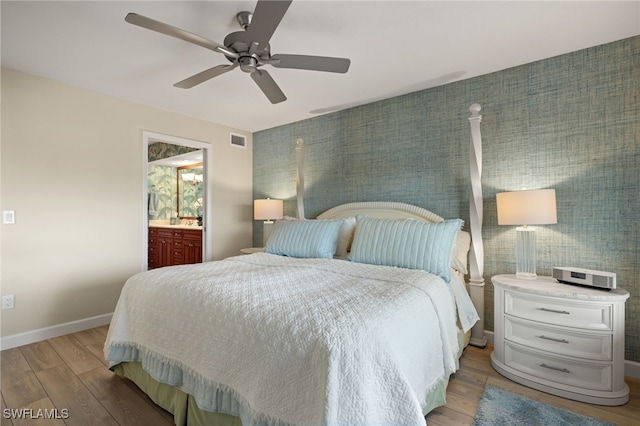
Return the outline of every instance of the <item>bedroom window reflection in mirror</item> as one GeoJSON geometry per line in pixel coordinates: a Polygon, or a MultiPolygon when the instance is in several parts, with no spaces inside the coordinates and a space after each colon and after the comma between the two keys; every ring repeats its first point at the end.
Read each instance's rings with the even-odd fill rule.
{"type": "Polygon", "coordinates": [[[203,163],[197,163],[192,165],[179,167],[177,169],[177,214],[179,218],[194,219],[202,216],[203,192],[203,163]]]}

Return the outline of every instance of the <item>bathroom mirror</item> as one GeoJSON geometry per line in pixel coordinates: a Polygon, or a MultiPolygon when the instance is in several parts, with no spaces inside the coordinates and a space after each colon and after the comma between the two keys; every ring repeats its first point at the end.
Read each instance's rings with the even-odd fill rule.
{"type": "Polygon", "coordinates": [[[201,202],[205,202],[204,185],[202,181],[203,171],[203,151],[159,142],[149,145],[148,168],[148,197],[149,205],[148,216],[150,220],[164,220],[169,221],[178,220],[178,217],[194,221],[199,215],[204,213],[201,202]]]}
{"type": "Polygon", "coordinates": [[[195,219],[202,216],[203,192],[203,163],[197,163],[192,165],[179,167],[177,169],[177,214],[179,218],[191,219],[195,219]]]}

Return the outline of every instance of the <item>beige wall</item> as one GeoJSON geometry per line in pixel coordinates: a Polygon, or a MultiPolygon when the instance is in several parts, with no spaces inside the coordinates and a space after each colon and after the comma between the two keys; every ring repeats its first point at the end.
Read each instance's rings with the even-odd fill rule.
{"type": "Polygon", "coordinates": [[[149,131],[210,143],[213,154],[213,164],[209,178],[209,196],[213,203],[212,220],[207,239],[212,248],[212,259],[238,254],[239,248],[251,246],[252,215],[252,135],[248,132],[159,110],[11,70],[2,69],[1,82],[1,210],[15,210],[16,224],[1,226],[1,293],[15,295],[15,309],[2,311],[1,336],[5,337],[112,312],[125,280],[142,269],[145,261],[144,223],[143,160],[142,131],[149,131]],[[242,149],[229,146],[229,131],[248,135],[248,148],[242,149]]]}

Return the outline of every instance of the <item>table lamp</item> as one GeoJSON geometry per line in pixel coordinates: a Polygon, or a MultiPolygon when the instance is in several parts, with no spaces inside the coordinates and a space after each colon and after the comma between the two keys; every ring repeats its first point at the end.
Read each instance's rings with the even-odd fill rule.
{"type": "Polygon", "coordinates": [[[265,245],[271,233],[274,220],[281,219],[283,218],[283,200],[265,199],[258,199],[254,200],[254,220],[264,220],[263,227],[263,245],[265,245]]]}
{"type": "Polygon", "coordinates": [[[528,226],[532,225],[557,224],[556,199],[554,189],[542,189],[538,190],[526,190],[500,193],[496,194],[498,225],[517,225],[516,262],[516,277],[526,279],[536,279],[536,251],[535,228],[528,226]]]}

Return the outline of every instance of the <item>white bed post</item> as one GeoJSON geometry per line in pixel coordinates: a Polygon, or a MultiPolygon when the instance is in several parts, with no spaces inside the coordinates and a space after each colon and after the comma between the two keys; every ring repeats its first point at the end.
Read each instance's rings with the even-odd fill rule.
{"type": "Polygon", "coordinates": [[[296,142],[297,171],[296,181],[297,203],[297,219],[305,219],[304,206],[304,188],[303,165],[303,145],[304,141],[302,138],[298,138],[296,142]]]}
{"type": "Polygon", "coordinates": [[[472,241],[469,260],[470,266],[469,293],[480,319],[472,329],[470,344],[479,347],[485,347],[487,343],[484,331],[484,279],[483,275],[484,263],[484,254],[482,238],[483,210],[483,201],[481,181],[482,169],[482,144],[480,126],[482,118],[480,114],[481,106],[473,103],[470,107],[471,116],[469,119],[471,130],[470,159],[470,175],[471,185],[470,208],[470,224],[472,241]]]}

